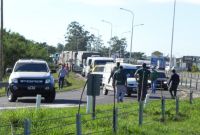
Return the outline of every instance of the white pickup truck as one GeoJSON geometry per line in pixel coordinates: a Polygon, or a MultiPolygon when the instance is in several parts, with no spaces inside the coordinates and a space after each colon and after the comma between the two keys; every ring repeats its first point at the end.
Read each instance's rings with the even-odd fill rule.
{"type": "MultiPolygon", "coordinates": [[[[127,77],[127,95],[130,96],[131,96],[132,93],[137,93],[138,84],[135,78],[134,79],[134,75],[137,69],[137,66],[131,65],[133,64],[122,63],[119,65],[123,66],[124,71],[125,70],[127,77]]],[[[108,91],[113,91],[112,81],[112,77],[109,83],[108,82],[112,69],[117,65],[114,63],[107,63],[105,66],[104,70],[102,83],[103,89],[103,94],[106,95],[108,94],[108,91]]]]}

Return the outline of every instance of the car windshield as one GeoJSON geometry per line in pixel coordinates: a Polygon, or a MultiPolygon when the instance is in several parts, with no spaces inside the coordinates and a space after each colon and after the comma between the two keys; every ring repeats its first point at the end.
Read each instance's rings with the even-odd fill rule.
{"type": "Polygon", "coordinates": [[[166,78],[166,77],[165,73],[159,72],[157,73],[159,73],[159,77],[157,78],[166,78]]]}
{"type": "Polygon", "coordinates": [[[125,72],[128,78],[133,78],[135,73],[137,69],[124,69],[125,72]]]}
{"type": "Polygon", "coordinates": [[[104,67],[103,66],[99,67],[97,67],[99,66],[95,67],[94,72],[103,72],[104,71],[104,67]]]}
{"type": "Polygon", "coordinates": [[[17,72],[48,72],[48,69],[45,63],[17,63],[17,65],[15,67],[14,71],[17,72]]]}
{"type": "Polygon", "coordinates": [[[97,65],[106,65],[104,64],[111,62],[115,62],[112,60],[95,60],[94,64],[97,65]]]}

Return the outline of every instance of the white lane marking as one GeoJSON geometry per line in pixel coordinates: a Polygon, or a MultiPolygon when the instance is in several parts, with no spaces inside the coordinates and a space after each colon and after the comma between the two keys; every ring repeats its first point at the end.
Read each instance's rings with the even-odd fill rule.
{"type": "MultiPolygon", "coordinates": [[[[76,107],[80,106],[76,104],[45,104],[40,106],[42,107],[41,108],[45,107],[44,108],[46,107],[49,108],[59,108],[72,107],[76,107]]],[[[5,110],[18,109],[33,108],[37,107],[34,105],[31,106],[27,106],[15,107],[0,107],[0,110],[5,110]]],[[[85,105],[80,105],[82,106],[83,106],[85,105]]]]}

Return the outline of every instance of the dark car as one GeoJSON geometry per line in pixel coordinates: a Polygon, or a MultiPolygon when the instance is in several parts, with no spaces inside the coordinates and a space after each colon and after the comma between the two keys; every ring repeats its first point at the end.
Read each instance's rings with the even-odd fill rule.
{"type": "Polygon", "coordinates": [[[157,79],[156,88],[159,89],[164,90],[168,90],[168,84],[167,80],[168,82],[168,78],[165,73],[166,72],[158,71],[158,75],[159,74],[157,79]]]}
{"type": "MultiPolygon", "coordinates": [[[[165,73],[166,72],[160,71],[158,71],[158,76],[156,84],[156,89],[159,90],[168,90],[168,78],[165,73]]],[[[149,81],[149,86],[151,89],[151,81],[149,81]]]]}

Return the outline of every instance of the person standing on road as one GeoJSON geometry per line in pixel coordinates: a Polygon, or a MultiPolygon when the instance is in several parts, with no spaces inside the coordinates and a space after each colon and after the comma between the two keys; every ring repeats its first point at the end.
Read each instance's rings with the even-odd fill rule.
{"type": "Polygon", "coordinates": [[[169,87],[169,90],[172,98],[174,99],[175,98],[177,94],[177,90],[180,80],[179,75],[177,74],[175,69],[173,69],[172,72],[174,74],[172,74],[170,79],[168,83],[169,87]],[[174,91],[174,94],[171,92],[174,91]]]}
{"type": "Polygon", "coordinates": [[[155,68],[155,66],[152,70],[151,75],[150,73],[151,85],[152,93],[155,94],[156,92],[156,87],[158,75],[158,73],[155,68]]]}
{"type": "Polygon", "coordinates": [[[111,73],[109,79],[108,78],[108,83],[110,83],[110,79],[113,78],[115,72],[119,69],[120,65],[120,62],[117,62],[115,67],[111,70],[111,73]]]}
{"type": "Polygon", "coordinates": [[[143,101],[144,101],[147,93],[148,81],[148,80],[150,77],[150,71],[147,69],[146,64],[147,63],[143,63],[142,68],[141,68],[136,71],[134,77],[135,75],[136,80],[138,83],[138,93],[137,91],[138,95],[138,102],[143,101]]]}
{"type": "Polygon", "coordinates": [[[113,78],[113,85],[114,91],[116,87],[117,93],[117,102],[123,102],[123,99],[126,92],[127,83],[127,79],[126,74],[123,69],[123,66],[120,66],[118,70],[114,73],[113,78]]]}
{"type": "Polygon", "coordinates": [[[65,76],[67,75],[68,71],[66,69],[64,63],[58,73],[58,77],[59,81],[58,80],[59,85],[59,89],[63,88],[65,76]]]}

